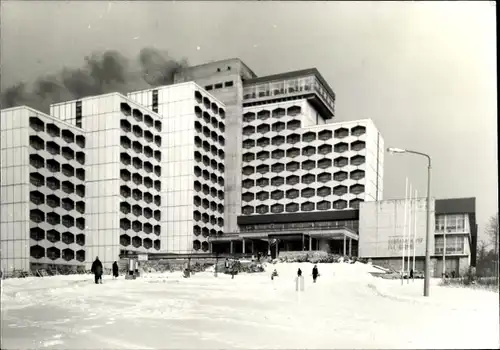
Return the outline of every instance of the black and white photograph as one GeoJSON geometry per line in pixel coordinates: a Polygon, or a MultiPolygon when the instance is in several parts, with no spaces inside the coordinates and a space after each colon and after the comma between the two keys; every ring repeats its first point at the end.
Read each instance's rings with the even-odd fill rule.
{"type": "Polygon", "coordinates": [[[500,347],[496,2],[490,1],[104,1],[2,0],[0,4],[0,345],[4,349],[481,349],[500,347]]]}

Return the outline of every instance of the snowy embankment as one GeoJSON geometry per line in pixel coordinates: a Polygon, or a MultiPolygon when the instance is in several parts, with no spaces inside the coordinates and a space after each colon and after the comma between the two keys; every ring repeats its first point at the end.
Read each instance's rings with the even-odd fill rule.
{"type": "Polygon", "coordinates": [[[2,280],[2,324],[3,348],[117,349],[250,348],[498,348],[498,293],[461,288],[437,287],[438,280],[432,281],[430,298],[422,297],[423,280],[405,281],[376,278],[369,272],[381,272],[377,268],[364,264],[318,264],[320,276],[316,284],[312,283],[311,271],[314,264],[306,263],[268,264],[266,273],[238,274],[233,280],[230,275],[202,272],[185,279],[180,272],[147,274],[137,280],[113,279],[104,275],[104,285],[94,285],[92,276],[82,275],[2,280]],[[295,292],[295,275],[300,266],[305,279],[305,292],[295,292]],[[275,268],[280,276],[271,281],[270,275],[275,268]]]}

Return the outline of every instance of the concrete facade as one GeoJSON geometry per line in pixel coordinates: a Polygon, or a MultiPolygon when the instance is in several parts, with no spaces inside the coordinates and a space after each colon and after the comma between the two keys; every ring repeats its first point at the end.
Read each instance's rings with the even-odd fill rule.
{"type": "Polygon", "coordinates": [[[222,239],[213,240],[218,252],[248,252],[246,245],[262,251],[262,239],[268,239],[266,251],[278,253],[282,249],[306,249],[309,241],[310,249],[324,249],[337,252],[356,252],[356,245],[350,245],[346,251],[345,244],[357,239],[357,209],[361,201],[381,199],[383,190],[383,164],[384,148],[383,139],[371,120],[360,120],[343,123],[334,123],[335,94],[315,68],[261,77],[254,77],[243,81],[243,108],[241,118],[241,134],[242,160],[239,167],[230,171],[241,171],[241,215],[237,215],[238,233],[230,232],[222,239]],[[242,241],[236,244],[230,241],[242,241]]]}
{"type": "Polygon", "coordinates": [[[188,68],[184,70],[175,77],[175,83],[193,81],[203,87],[212,95],[225,105],[226,112],[225,125],[227,134],[232,136],[227,138],[225,161],[225,180],[224,191],[225,195],[224,228],[224,233],[237,233],[239,229],[237,222],[237,216],[241,214],[241,174],[242,152],[242,135],[243,93],[243,81],[257,76],[239,59],[229,59],[188,68]]]}
{"type": "Polygon", "coordinates": [[[0,157],[1,161],[0,210],[1,269],[7,273],[17,270],[28,271],[31,265],[43,266],[64,265],[76,267],[83,264],[86,258],[86,176],[86,141],[83,130],[28,107],[17,107],[3,110],[0,115],[0,157]]]}
{"type": "Polygon", "coordinates": [[[345,123],[333,123],[335,94],[315,68],[263,77],[258,77],[239,60],[235,59],[216,62],[189,68],[176,76],[176,82],[194,80],[223,102],[227,109],[227,130],[232,137],[228,139],[226,156],[225,217],[224,234],[240,233],[239,217],[245,216],[352,209],[358,207],[360,201],[381,199],[383,191],[383,160],[384,150],[383,139],[371,120],[362,120],[345,123]]]}
{"type": "MultiPolygon", "coordinates": [[[[383,201],[362,203],[360,206],[360,214],[359,231],[360,235],[359,256],[364,258],[385,257],[392,257],[397,258],[402,256],[404,248],[406,254],[409,248],[411,252],[415,249],[416,256],[421,257],[425,256],[426,219],[427,205],[425,198],[419,198],[412,202],[406,210],[411,214],[405,214],[405,200],[387,200],[383,201]],[[411,226],[411,238],[408,237],[408,231],[411,226]],[[416,212],[416,232],[414,216],[416,212]]],[[[434,200],[431,203],[431,220],[434,220],[434,200]]],[[[431,247],[434,247],[434,238],[431,243],[431,247]]]]}
{"type": "Polygon", "coordinates": [[[163,122],[162,136],[165,141],[162,147],[162,178],[163,186],[162,195],[165,201],[165,209],[164,236],[166,244],[161,251],[172,253],[209,252],[209,237],[222,236],[224,227],[225,178],[226,136],[226,114],[224,104],[219,101],[193,82],[188,82],[149,90],[130,93],[128,97],[143,105],[153,109],[153,91],[156,91],[155,106],[163,122]]]}
{"type": "Polygon", "coordinates": [[[73,123],[81,123],[83,128],[87,133],[87,211],[86,215],[87,221],[87,257],[86,262],[89,266],[97,255],[108,269],[114,261],[119,260],[120,250],[128,250],[136,252],[148,252],[159,251],[166,240],[161,228],[165,218],[162,212],[165,201],[161,199],[162,124],[161,117],[156,113],[118,93],[114,93],[51,105],[50,112],[54,117],[73,123]]]}
{"type": "Polygon", "coordinates": [[[314,112],[305,99],[293,101],[245,108],[243,134],[243,148],[242,187],[243,215],[287,213],[350,209],[358,209],[361,202],[378,200],[382,195],[382,173],[376,170],[383,167],[383,141],[376,142],[379,134],[372,120],[362,120],[350,122],[313,125],[314,119],[310,117],[314,112]]]}

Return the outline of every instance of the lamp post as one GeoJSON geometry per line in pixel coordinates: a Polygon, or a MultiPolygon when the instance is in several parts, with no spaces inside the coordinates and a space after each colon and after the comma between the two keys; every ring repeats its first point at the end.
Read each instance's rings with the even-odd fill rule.
{"type": "Polygon", "coordinates": [[[392,154],[407,153],[418,155],[422,156],[427,158],[428,162],[427,197],[427,208],[426,219],[427,223],[426,228],[426,241],[424,270],[424,296],[429,296],[430,274],[430,244],[432,224],[431,219],[431,157],[424,153],[404,149],[396,148],[387,148],[387,151],[392,154]]]}

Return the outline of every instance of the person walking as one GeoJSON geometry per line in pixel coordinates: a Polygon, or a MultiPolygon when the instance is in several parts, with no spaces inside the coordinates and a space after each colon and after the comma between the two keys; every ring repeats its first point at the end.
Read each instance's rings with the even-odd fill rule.
{"type": "Polygon", "coordinates": [[[297,292],[302,291],[304,291],[304,282],[301,269],[299,268],[298,268],[296,280],[296,290],[297,292]]]}
{"type": "Polygon", "coordinates": [[[317,265],[314,265],[312,272],[313,279],[313,283],[316,283],[316,280],[319,275],[319,274],[318,270],[317,265]]]}
{"type": "Polygon", "coordinates": [[[95,280],[95,284],[102,284],[102,277],[103,267],[102,263],[99,259],[97,256],[91,267],[91,272],[94,273],[95,280]]]}
{"type": "Polygon", "coordinates": [[[232,277],[230,278],[234,279],[234,275],[235,275],[237,271],[236,270],[239,266],[239,262],[236,260],[232,262],[231,267],[231,275],[232,277]]]}
{"type": "Polygon", "coordinates": [[[117,262],[115,261],[112,266],[113,277],[116,278],[118,278],[119,274],[119,270],[117,262]]]}

